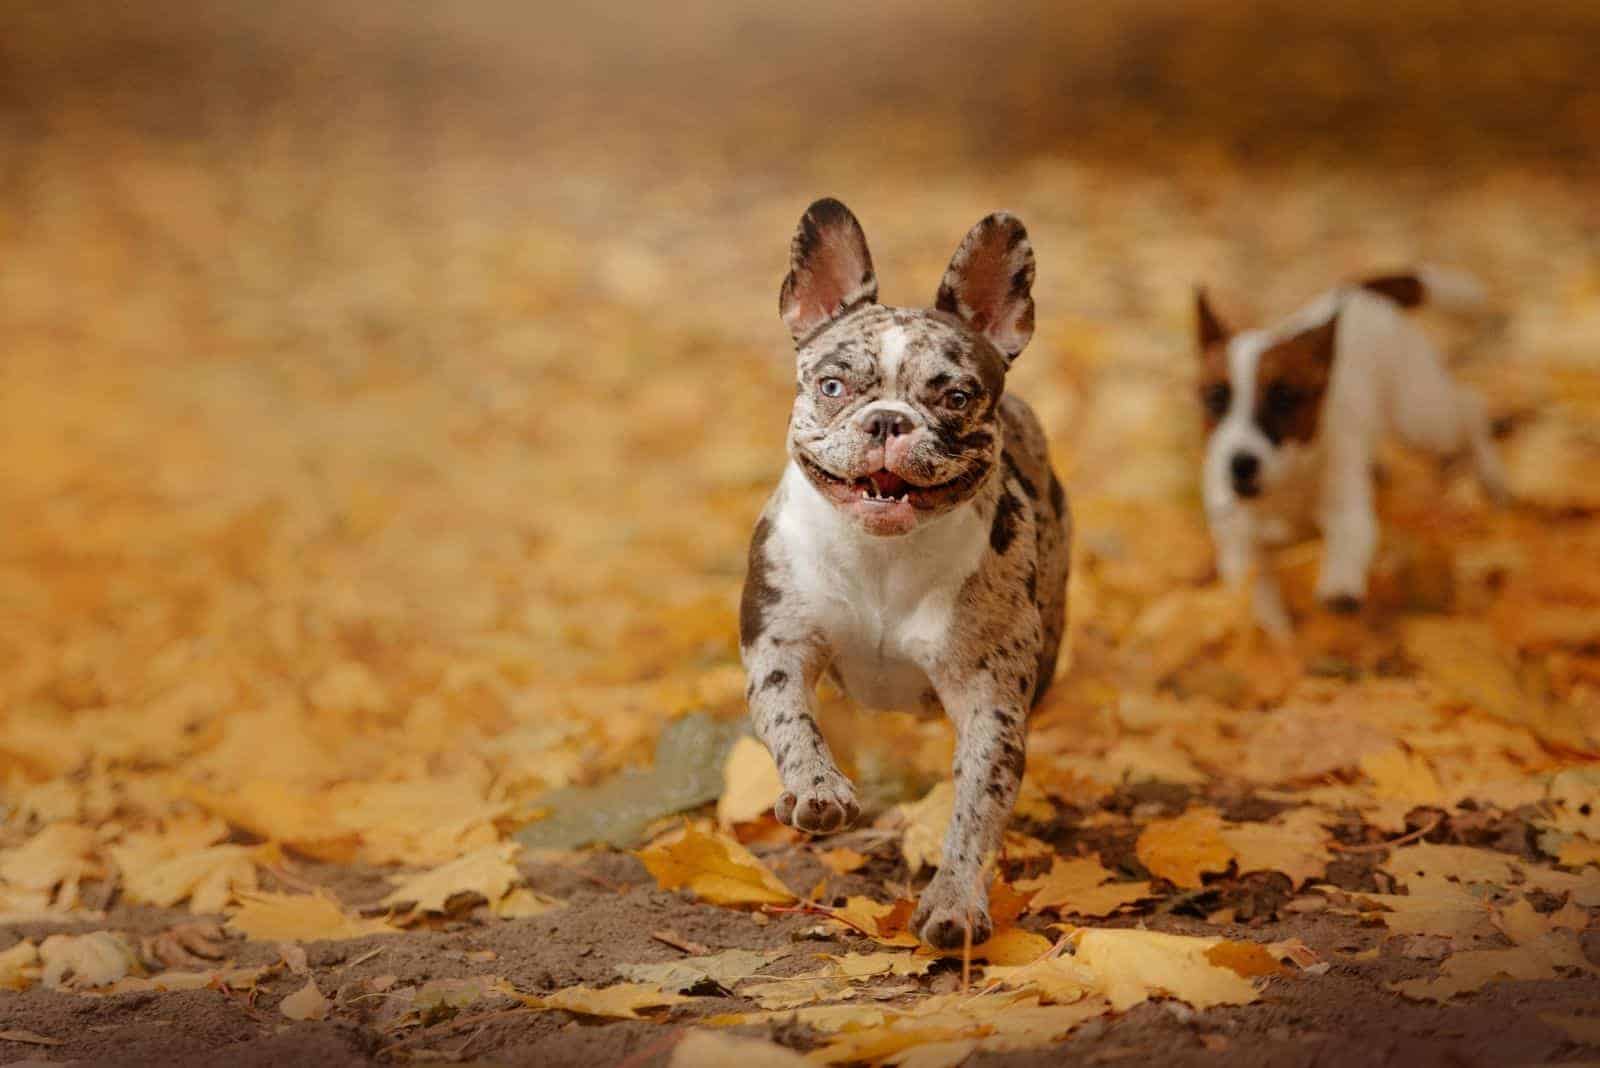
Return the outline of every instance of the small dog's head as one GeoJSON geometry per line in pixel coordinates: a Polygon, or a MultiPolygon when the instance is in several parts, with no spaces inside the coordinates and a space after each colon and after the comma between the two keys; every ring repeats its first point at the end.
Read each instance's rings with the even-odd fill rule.
{"type": "Polygon", "coordinates": [[[1252,330],[1232,333],[1214,312],[1203,290],[1196,290],[1198,350],[1202,362],[1199,389],[1207,436],[1204,488],[1207,506],[1214,509],[1260,496],[1278,484],[1292,455],[1315,439],[1334,360],[1338,311],[1315,325],[1286,332],[1252,330]]]}
{"type": "Polygon", "coordinates": [[[853,214],[837,200],[824,199],[807,209],[792,241],[790,270],[780,290],[780,312],[797,346],[797,393],[789,428],[789,452],[810,482],[841,512],[871,535],[901,535],[947,512],[974,495],[1001,455],[998,409],[1008,367],[1032,337],[1034,308],[1030,293],[1036,266],[1023,224],[1003,212],[986,217],[970,230],[946,269],[933,310],[890,308],[877,303],[877,281],[863,231],[853,214]]]}

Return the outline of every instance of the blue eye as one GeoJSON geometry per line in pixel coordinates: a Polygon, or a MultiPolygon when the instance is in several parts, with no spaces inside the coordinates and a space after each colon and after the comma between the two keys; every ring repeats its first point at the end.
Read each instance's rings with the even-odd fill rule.
{"type": "Polygon", "coordinates": [[[822,379],[819,385],[820,392],[826,397],[835,398],[842,396],[845,391],[845,386],[842,380],[830,377],[822,379]]]}

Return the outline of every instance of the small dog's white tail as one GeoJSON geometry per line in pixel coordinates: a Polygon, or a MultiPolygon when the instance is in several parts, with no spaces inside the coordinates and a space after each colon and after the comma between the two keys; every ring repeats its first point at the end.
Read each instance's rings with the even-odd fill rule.
{"type": "Polygon", "coordinates": [[[1486,298],[1486,289],[1476,277],[1460,269],[1436,265],[1424,265],[1413,271],[1369,277],[1358,283],[1359,287],[1386,297],[1403,308],[1410,309],[1429,303],[1451,310],[1465,310],[1482,304],[1486,298]]]}

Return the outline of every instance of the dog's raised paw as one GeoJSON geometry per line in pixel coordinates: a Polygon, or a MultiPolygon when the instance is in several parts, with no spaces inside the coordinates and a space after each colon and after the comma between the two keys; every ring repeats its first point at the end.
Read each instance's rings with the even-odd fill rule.
{"type": "Polygon", "coordinates": [[[927,944],[940,950],[959,950],[969,944],[975,946],[987,941],[992,936],[992,923],[987,906],[986,895],[962,894],[956,886],[941,881],[937,875],[924,891],[912,919],[911,928],[927,944]]]}
{"type": "Polygon", "coordinates": [[[798,791],[785,791],[774,806],[774,815],[780,822],[806,832],[817,834],[831,833],[851,827],[859,816],[859,807],[852,785],[841,776],[818,776],[820,781],[798,791]]]}

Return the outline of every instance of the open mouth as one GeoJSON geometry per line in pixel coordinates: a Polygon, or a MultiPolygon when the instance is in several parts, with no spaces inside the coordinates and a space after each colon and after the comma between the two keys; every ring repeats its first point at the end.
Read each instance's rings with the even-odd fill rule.
{"type": "Polygon", "coordinates": [[[852,501],[872,506],[888,506],[906,503],[918,509],[932,508],[972,487],[980,480],[982,471],[971,472],[950,481],[930,486],[917,485],[886,469],[882,469],[854,478],[845,478],[834,474],[804,455],[800,455],[802,465],[810,477],[840,503],[852,501]]]}

